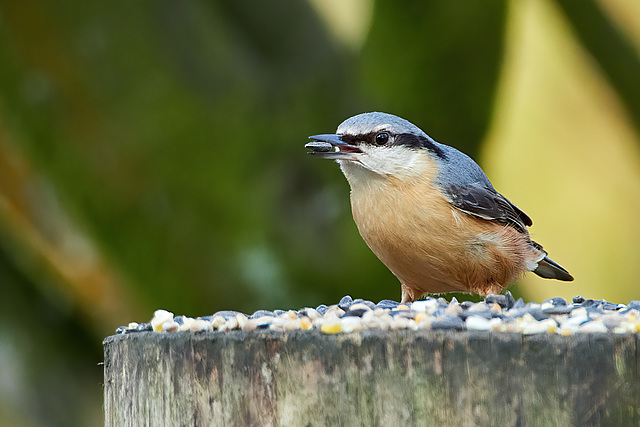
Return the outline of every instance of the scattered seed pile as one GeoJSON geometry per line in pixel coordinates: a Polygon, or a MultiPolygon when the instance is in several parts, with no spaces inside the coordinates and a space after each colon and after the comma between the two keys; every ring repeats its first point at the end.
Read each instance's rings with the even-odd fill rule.
{"type": "Polygon", "coordinates": [[[318,329],[327,334],[346,333],[372,328],[387,329],[435,330],[440,329],[512,332],[525,334],[552,333],[567,335],[578,333],[640,333],[640,301],[635,300],[625,304],[616,304],[602,300],[585,299],[581,296],[574,297],[571,304],[561,297],[549,299],[540,304],[532,302],[526,303],[521,299],[515,300],[508,291],[505,295],[490,295],[482,302],[458,302],[455,297],[448,303],[446,299],[429,297],[425,300],[404,304],[389,300],[383,300],[378,303],[344,296],[337,304],[297,310],[259,310],[250,315],[234,311],[220,311],[212,315],[195,318],[179,316],[165,310],[157,310],[150,322],[140,324],[133,322],[116,330],[117,334],[123,334],[148,331],[165,332],[188,331],[223,331],[267,329],[281,331],[318,329]]]}

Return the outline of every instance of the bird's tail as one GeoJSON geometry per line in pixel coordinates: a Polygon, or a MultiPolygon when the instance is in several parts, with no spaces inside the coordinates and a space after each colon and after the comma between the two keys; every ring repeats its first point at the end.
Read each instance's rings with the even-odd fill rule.
{"type": "Polygon", "coordinates": [[[537,266],[532,271],[539,276],[544,278],[553,279],[564,281],[573,281],[574,279],[572,275],[564,268],[548,257],[541,245],[532,241],[531,243],[534,248],[539,251],[541,257],[539,261],[537,261],[537,266]]]}
{"type": "Polygon", "coordinates": [[[574,279],[572,275],[565,269],[547,256],[545,256],[542,260],[538,262],[538,267],[532,271],[539,276],[544,278],[555,279],[563,281],[573,281],[574,279]]]}

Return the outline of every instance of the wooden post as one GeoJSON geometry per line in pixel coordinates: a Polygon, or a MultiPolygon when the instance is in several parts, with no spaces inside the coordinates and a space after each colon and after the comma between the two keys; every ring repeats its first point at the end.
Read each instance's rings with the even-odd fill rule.
{"type": "Polygon", "coordinates": [[[640,425],[639,334],[579,334],[568,336],[548,334],[526,335],[508,333],[457,331],[391,331],[367,330],[349,334],[326,335],[316,331],[275,332],[271,331],[187,333],[140,333],[112,336],[105,339],[105,425],[110,426],[171,426],[260,425],[269,426],[341,425],[529,426],[640,425]]]}

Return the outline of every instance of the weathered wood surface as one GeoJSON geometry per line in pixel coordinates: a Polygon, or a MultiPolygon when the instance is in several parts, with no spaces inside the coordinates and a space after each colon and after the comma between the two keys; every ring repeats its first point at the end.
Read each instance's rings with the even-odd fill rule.
{"type": "Polygon", "coordinates": [[[587,334],[569,336],[437,331],[388,331],[370,330],[351,334],[325,335],[315,331],[278,332],[146,333],[112,336],[105,339],[105,422],[107,426],[240,426],[405,425],[464,426],[581,426],[598,425],[640,426],[639,335],[587,334]]]}

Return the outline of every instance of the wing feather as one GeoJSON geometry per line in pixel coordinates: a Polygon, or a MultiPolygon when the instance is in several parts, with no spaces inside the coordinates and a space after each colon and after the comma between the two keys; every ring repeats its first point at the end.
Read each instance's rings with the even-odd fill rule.
{"type": "Polygon", "coordinates": [[[526,227],[532,225],[531,219],[524,212],[494,189],[483,183],[477,182],[468,185],[450,184],[443,186],[443,191],[448,200],[458,209],[463,212],[483,219],[496,222],[505,225],[510,226],[523,233],[527,233],[526,227]]]}

